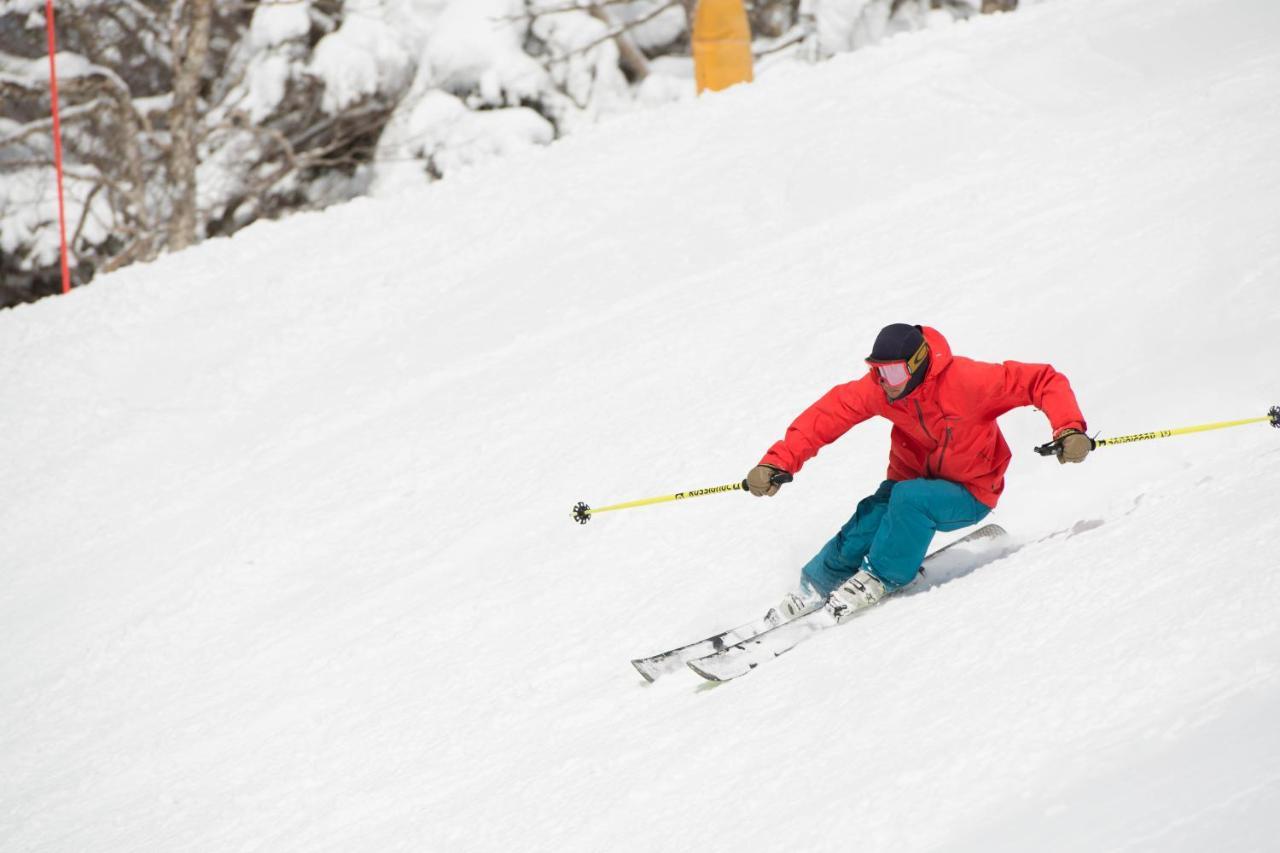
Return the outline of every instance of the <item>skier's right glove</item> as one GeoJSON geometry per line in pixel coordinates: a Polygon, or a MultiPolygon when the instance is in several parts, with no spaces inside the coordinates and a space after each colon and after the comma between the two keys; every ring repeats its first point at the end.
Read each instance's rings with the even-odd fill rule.
{"type": "Polygon", "coordinates": [[[792,481],[792,475],[784,470],[768,465],[761,464],[753,468],[748,474],[746,480],[747,489],[755,496],[772,496],[778,492],[782,484],[792,481]]]}

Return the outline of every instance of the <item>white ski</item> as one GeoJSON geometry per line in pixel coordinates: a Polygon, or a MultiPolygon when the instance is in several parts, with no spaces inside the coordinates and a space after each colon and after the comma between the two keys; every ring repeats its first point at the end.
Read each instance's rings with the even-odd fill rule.
{"type": "MultiPolygon", "coordinates": [[[[836,621],[826,608],[820,607],[770,629],[714,651],[700,658],[686,659],[688,667],[707,680],[718,682],[728,681],[746,674],[761,664],[779,656],[819,631],[835,625],[836,621]]],[[[954,546],[979,540],[999,538],[1006,535],[1004,529],[994,524],[988,524],[949,544],[926,557],[922,568],[927,571],[929,565],[936,557],[954,546]]]]}
{"type": "MultiPolygon", "coordinates": [[[[773,607],[764,616],[702,640],[647,657],[631,660],[632,664],[647,681],[652,682],[662,675],[681,670],[688,661],[710,655],[785,624],[788,620],[773,607]]],[[[807,612],[811,613],[821,608],[823,603],[817,603],[807,612]]]]}

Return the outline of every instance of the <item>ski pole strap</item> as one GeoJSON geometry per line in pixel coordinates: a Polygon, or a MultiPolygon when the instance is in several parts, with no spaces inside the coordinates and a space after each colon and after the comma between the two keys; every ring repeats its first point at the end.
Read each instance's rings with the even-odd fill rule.
{"type": "MultiPolygon", "coordinates": [[[[1110,438],[1091,439],[1093,449],[1106,446],[1126,444],[1175,436],[1228,428],[1268,421],[1272,427],[1280,428],[1280,406],[1274,406],[1269,411],[1268,416],[1212,423],[1173,429],[1162,430],[1110,438]]],[[[1035,448],[1036,452],[1043,456],[1056,456],[1062,453],[1062,440],[1058,439],[1035,448]]]]}
{"type": "MultiPolygon", "coordinates": [[[[690,490],[669,495],[638,500],[601,507],[593,508],[581,501],[573,507],[572,514],[573,519],[580,524],[586,524],[594,514],[675,501],[721,493],[748,491],[747,481],[744,479],[740,481],[718,486],[690,490]]],[[[780,484],[792,481],[792,475],[786,472],[779,472],[770,479],[774,482],[780,484]]]]}

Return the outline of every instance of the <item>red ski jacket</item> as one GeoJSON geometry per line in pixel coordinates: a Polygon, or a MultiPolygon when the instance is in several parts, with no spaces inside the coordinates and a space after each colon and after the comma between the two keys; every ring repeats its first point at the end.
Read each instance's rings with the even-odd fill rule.
{"type": "Polygon", "coordinates": [[[877,414],[893,422],[887,479],[897,481],[921,478],[950,480],[966,487],[981,503],[994,508],[1003,490],[1005,473],[1012,455],[995,419],[1018,406],[1035,406],[1047,415],[1054,435],[1068,427],[1083,431],[1087,428],[1067,378],[1046,364],[986,363],[952,355],[945,337],[928,326],[922,329],[930,348],[929,374],[911,393],[891,403],[880,386],[873,368],[862,378],[835,387],[802,413],[788,429],[783,440],[774,444],[760,462],[794,474],[825,445],[837,440],[853,426],[877,414]]]}

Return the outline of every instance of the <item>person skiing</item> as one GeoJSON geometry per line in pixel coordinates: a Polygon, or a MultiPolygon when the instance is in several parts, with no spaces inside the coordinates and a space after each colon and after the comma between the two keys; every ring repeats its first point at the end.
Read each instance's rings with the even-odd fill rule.
{"type": "Polygon", "coordinates": [[[754,496],[773,496],[824,446],[834,442],[857,424],[877,415],[893,422],[887,477],[873,493],[859,502],[852,517],[802,569],[799,591],[787,594],[779,608],[790,618],[825,598],[828,610],[840,621],[914,580],[935,532],[958,530],[981,522],[999,502],[1011,453],[995,419],[1016,407],[1037,406],[1048,418],[1061,463],[1082,463],[1094,445],[1085,433],[1086,424],[1067,378],[1048,364],[988,363],[953,355],[945,338],[933,328],[897,323],[882,328],[867,359],[868,374],[832,389],[797,417],[781,441],[776,442],[746,477],[748,489],[754,496]]]}

